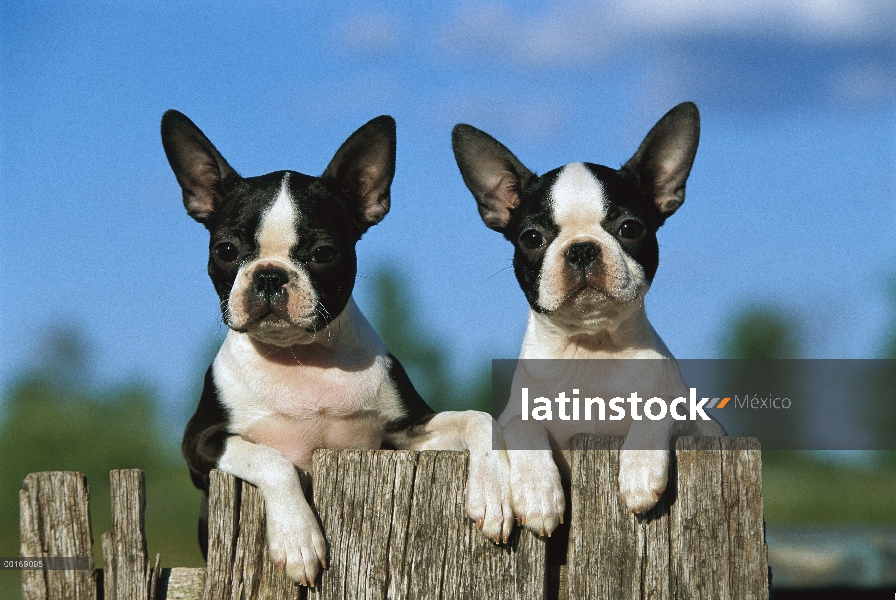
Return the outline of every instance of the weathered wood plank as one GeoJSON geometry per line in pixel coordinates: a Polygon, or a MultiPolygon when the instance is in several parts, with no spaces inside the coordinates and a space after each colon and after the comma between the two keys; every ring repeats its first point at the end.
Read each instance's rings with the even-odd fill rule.
{"type": "MultiPolygon", "coordinates": [[[[23,557],[88,557],[92,566],[92,541],[89,505],[89,488],[84,474],[71,472],[45,472],[28,474],[20,494],[21,521],[20,519],[21,552],[23,557]]],[[[22,572],[23,596],[24,600],[96,600],[96,574],[92,567],[87,570],[26,570],[22,572]]]]}
{"type": "Polygon", "coordinates": [[[233,574],[233,600],[297,600],[300,596],[300,587],[279,570],[270,559],[266,539],[265,514],[263,497],[256,487],[242,481],[239,527],[233,574]]]}
{"type": "Polygon", "coordinates": [[[441,598],[538,598],[542,596],[544,583],[544,543],[528,532],[516,532],[507,545],[497,546],[485,539],[465,513],[467,454],[458,452],[348,451],[321,450],[315,454],[315,499],[330,547],[330,567],[322,578],[320,588],[309,593],[309,598],[388,598],[392,599],[441,598]]]}
{"type": "Polygon", "coordinates": [[[104,559],[104,571],[103,584],[105,600],[150,600],[153,595],[152,583],[153,577],[146,546],[145,525],[145,476],[142,470],[130,469],[110,471],[110,489],[112,516],[112,530],[103,535],[102,544],[104,559]]]}
{"type": "Polygon", "coordinates": [[[676,597],[713,600],[725,600],[735,597],[730,586],[731,551],[729,546],[726,507],[722,491],[722,454],[719,438],[699,437],[684,437],[677,440],[677,461],[678,477],[677,500],[672,510],[672,529],[671,548],[673,559],[673,592],[676,597]]]}
{"type": "Polygon", "coordinates": [[[213,470],[210,476],[209,503],[209,531],[206,577],[203,600],[230,600],[235,549],[238,533],[240,487],[237,479],[223,472],[213,470]]]}
{"type": "Polygon", "coordinates": [[[406,559],[397,573],[399,594],[396,599],[412,599],[426,597],[435,599],[454,597],[444,595],[445,591],[454,592],[454,588],[462,574],[458,572],[469,564],[458,558],[457,553],[462,546],[463,522],[454,513],[453,508],[464,502],[458,479],[463,471],[463,458],[457,455],[427,451],[418,455],[407,538],[406,559]]]}
{"type": "Polygon", "coordinates": [[[402,489],[401,483],[410,481],[413,476],[416,458],[413,452],[373,452],[353,450],[349,451],[323,451],[316,453],[314,469],[314,494],[330,549],[329,568],[324,572],[316,589],[309,591],[309,598],[321,599],[344,598],[360,598],[375,599],[388,597],[390,556],[394,553],[395,536],[406,521],[411,494],[409,485],[402,489]]]}
{"type": "MultiPolygon", "coordinates": [[[[573,440],[570,541],[564,590],[569,598],[768,598],[767,555],[762,518],[761,464],[758,442],[742,438],[679,438],[668,490],[657,507],[644,516],[629,516],[618,496],[618,465],[623,438],[578,436],[573,440]]],[[[328,450],[315,453],[314,496],[330,549],[329,566],[308,599],[543,598],[546,578],[544,541],[518,527],[507,545],[497,546],[485,539],[465,513],[468,454],[457,452],[328,450]]],[[[264,501],[256,488],[221,472],[212,472],[208,569],[162,569],[149,567],[143,523],[145,497],[142,471],[112,472],[113,530],[103,536],[106,598],[239,600],[244,599],[298,600],[307,594],[277,570],[269,559],[265,536],[264,501]]],[[[23,557],[74,556],[91,557],[89,493],[84,476],[74,473],[29,474],[20,496],[23,557]]],[[[96,598],[97,571],[23,571],[23,598],[96,598]]]]}
{"type": "Polygon", "coordinates": [[[209,545],[204,600],[298,600],[303,594],[298,585],[290,581],[269,559],[265,533],[264,501],[256,487],[223,472],[215,470],[211,476],[209,512],[209,545]]]}
{"type": "Polygon", "coordinates": [[[769,599],[768,563],[763,514],[761,455],[759,443],[755,438],[739,438],[729,437],[720,439],[723,477],[722,483],[726,512],[729,530],[728,534],[731,555],[730,588],[739,600],[769,599]]]}
{"type": "Polygon", "coordinates": [[[205,581],[205,568],[164,568],[159,570],[158,582],[155,600],[202,600],[205,581]]]}
{"type": "Polygon", "coordinates": [[[761,470],[758,444],[753,440],[734,438],[680,438],[670,474],[669,487],[658,505],[644,516],[628,515],[618,495],[619,453],[624,440],[620,437],[577,436],[573,441],[573,449],[590,451],[572,453],[572,513],[568,559],[568,598],[768,598],[767,558],[762,521],[761,470]]]}
{"type": "Polygon", "coordinates": [[[567,594],[569,598],[669,599],[669,494],[664,494],[657,506],[643,516],[630,515],[619,497],[619,453],[625,438],[619,437],[578,435],[572,441],[570,542],[567,557],[567,594]]]}

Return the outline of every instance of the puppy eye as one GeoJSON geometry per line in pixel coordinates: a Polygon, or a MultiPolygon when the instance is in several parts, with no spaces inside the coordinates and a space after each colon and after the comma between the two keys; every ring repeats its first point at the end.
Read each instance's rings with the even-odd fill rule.
{"type": "Polygon", "coordinates": [[[223,263],[231,263],[239,258],[239,250],[233,243],[225,242],[215,246],[214,251],[216,257],[223,263]]]}
{"type": "Polygon", "coordinates": [[[316,263],[326,263],[332,261],[336,255],[336,249],[328,246],[320,246],[314,250],[311,256],[312,261],[316,263]]]}
{"type": "Polygon", "coordinates": [[[622,237],[628,239],[632,239],[636,238],[644,231],[644,227],[636,221],[632,220],[628,220],[621,224],[618,234],[622,237]]]}
{"type": "Polygon", "coordinates": [[[522,233],[520,237],[520,243],[528,249],[536,249],[544,245],[545,240],[541,233],[534,229],[530,229],[522,233]]]}

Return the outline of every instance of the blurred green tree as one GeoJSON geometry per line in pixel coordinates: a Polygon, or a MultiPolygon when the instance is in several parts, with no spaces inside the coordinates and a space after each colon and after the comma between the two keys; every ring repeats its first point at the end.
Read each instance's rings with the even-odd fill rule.
{"type": "MultiPolygon", "coordinates": [[[[97,385],[91,371],[88,344],[76,330],[61,328],[53,331],[42,343],[43,353],[31,368],[17,379],[9,389],[0,422],[0,556],[19,555],[19,519],[18,492],[26,475],[31,472],[69,470],[85,473],[91,490],[91,507],[95,555],[101,565],[100,537],[111,528],[109,489],[109,470],[122,468],[140,468],[146,472],[147,492],[146,527],[150,553],[160,551],[165,566],[199,566],[203,564],[195,535],[200,495],[192,486],[175,438],[162,430],[157,397],[147,386],[136,383],[103,387],[97,385]]],[[[0,582],[0,597],[16,597],[20,578],[17,572],[7,571],[0,582]]]]}
{"type": "Polygon", "coordinates": [[[374,304],[372,311],[374,326],[389,350],[401,362],[419,393],[434,410],[474,410],[491,411],[491,365],[488,361],[477,371],[459,381],[452,371],[445,343],[434,337],[433,333],[420,326],[410,295],[398,272],[389,268],[381,268],[375,272],[372,283],[374,304]]]}
{"type": "Polygon", "coordinates": [[[749,307],[740,314],[735,316],[723,341],[722,353],[725,358],[734,359],[787,359],[798,358],[802,352],[802,345],[799,340],[797,328],[794,319],[776,307],[759,305],[749,307]]]}
{"type": "MultiPolygon", "coordinates": [[[[762,398],[772,394],[779,397],[793,397],[797,383],[797,363],[792,360],[800,357],[802,350],[796,318],[771,305],[752,305],[734,317],[722,344],[722,356],[728,360],[720,363],[720,369],[724,370],[725,393],[731,395],[732,409],[745,391],[749,399],[755,394],[762,398]]],[[[756,436],[767,447],[799,443],[801,425],[790,411],[782,410],[735,410],[725,414],[727,425],[732,435],[756,436]]],[[[763,451],[763,457],[779,461],[780,455],[763,451]]]]}

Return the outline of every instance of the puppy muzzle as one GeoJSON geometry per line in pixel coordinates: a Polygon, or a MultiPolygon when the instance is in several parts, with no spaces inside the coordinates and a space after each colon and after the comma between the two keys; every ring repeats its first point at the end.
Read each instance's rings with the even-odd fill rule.
{"type": "Polygon", "coordinates": [[[263,260],[244,267],[238,275],[229,298],[226,322],[232,329],[254,333],[262,333],[275,330],[288,329],[304,330],[314,326],[317,298],[306,273],[281,261],[263,260]]]}

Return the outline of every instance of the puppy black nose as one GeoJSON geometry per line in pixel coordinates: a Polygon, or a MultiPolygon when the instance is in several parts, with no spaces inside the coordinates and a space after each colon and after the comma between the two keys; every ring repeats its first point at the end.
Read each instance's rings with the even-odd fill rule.
{"type": "Polygon", "coordinates": [[[261,269],[255,272],[253,276],[253,282],[257,293],[265,298],[269,299],[279,292],[288,281],[288,275],[283,269],[269,268],[267,269],[261,269]]]}
{"type": "Polygon", "coordinates": [[[571,245],[566,252],[566,260],[573,269],[585,271],[595,264],[599,251],[598,246],[592,242],[579,242],[571,245]]]}

